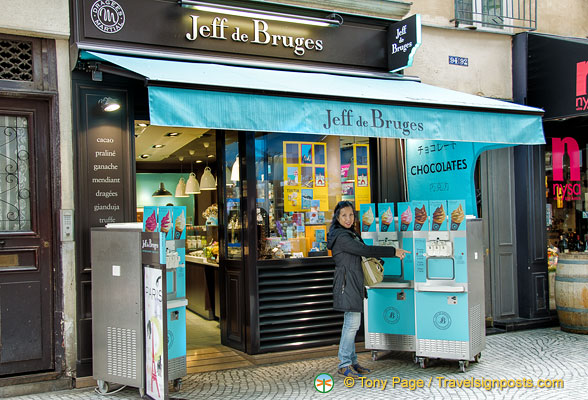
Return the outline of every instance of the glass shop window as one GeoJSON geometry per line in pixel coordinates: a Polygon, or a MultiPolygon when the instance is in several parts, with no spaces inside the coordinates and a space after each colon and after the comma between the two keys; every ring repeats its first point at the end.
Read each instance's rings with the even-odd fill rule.
{"type": "Polygon", "coordinates": [[[297,135],[274,133],[258,133],[255,140],[257,195],[257,228],[258,258],[263,259],[296,258],[322,256],[327,256],[326,237],[332,218],[334,209],[338,201],[349,200],[358,208],[360,203],[371,203],[369,143],[367,138],[315,135],[297,135]]]}
{"type": "Polygon", "coordinates": [[[588,251],[588,188],[586,184],[588,175],[585,162],[588,149],[588,141],[578,136],[574,136],[547,138],[545,158],[546,166],[545,188],[546,206],[547,243],[550,254],[580,251],[588,251]]]}

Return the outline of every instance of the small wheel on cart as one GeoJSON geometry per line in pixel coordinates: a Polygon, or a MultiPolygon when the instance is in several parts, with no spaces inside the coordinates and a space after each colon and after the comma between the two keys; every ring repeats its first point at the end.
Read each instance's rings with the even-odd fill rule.
{"type": "Polygon", "coordinates": [[[474,356],[474,362],[478,363],[481,357],[481,353],[478,353],[478,354],[474,356]]]}
{"type": "Polygon", "coordinates": [[[377,352],[376,350],[372,350],[371,353],[372,360],[375,361],[377,360],[377,352]]]}
{"type": "Polygon", "coordinates": [[[145,388],[139,388],[139,393],[141,398],[144,398],[145,396],[145,388]]]}
{"type": "Polygon", "coordinates": [[[469,365],[469,361],[460,360],[459,363],[459,367],[461,372],[465,373],[466,371],[466,369],[469,365]]]}
{"type": "Polygon", "coordinates": [[[101,380],[97,380],[97,384],[98,390],[101,394],[107,394],[110,389],[110,384],[106,381],[101,380]]]}
{"type": "Polygon", "coordinates": [[[416,352],[414,352],[412,353],[413,359],[414,364],[418,364],[419,362],[419,357],[417,357],[416,352]]]}
{"type": "Polygon", "coordinates": [[[173,380],[173,387],[175,391],[180,391],[182,387],[182,379],[180,378],[173,380]]]}
{"type": "Polygon", "coordinates": [[[427,359],[422,357],[419,357],[419,364],[421,369],[425,369],[427,365],[427,359]]]}

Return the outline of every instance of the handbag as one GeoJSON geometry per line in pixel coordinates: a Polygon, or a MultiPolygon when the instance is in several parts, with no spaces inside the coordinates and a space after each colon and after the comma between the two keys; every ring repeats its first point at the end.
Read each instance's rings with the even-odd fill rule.
{"type": "Polygon", "coordinates": [[[374,257],[362,257],[362,267],[364,279],[364,286],[373,286],[378,283],[382,281],[384,276],[384,261],[378,258],[374,257]]]}

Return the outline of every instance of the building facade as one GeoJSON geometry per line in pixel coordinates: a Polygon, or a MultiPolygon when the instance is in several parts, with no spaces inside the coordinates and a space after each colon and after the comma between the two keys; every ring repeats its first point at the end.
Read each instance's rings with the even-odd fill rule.
{"type": "MultiPolygon", "coordinates": [[[[103,98],[124,94],[126,117],[108,117],[117,134],[124,132],[126,151],[134,156],[121,161],[125,173],[120,177],[128,186],[117,220],[136,221],[141,194],[136,187],[159,181],[161,173],[195,171],[199,177],[205,168],[196,163],[199,155],[174,154],[174,160],[161,158],[156,166],[138,158],[148,151],[151,139],[140,140],[141,124],[149,119],[149,99],[142,81],[133,73],[122,74],[112,63],[81,57],[83,51],[108,51],[108,32],[91,37],[79,28],[92,29],[91,5],[100,1],[60,1],[8,4],[8,11],[0,15],[0,41],[10,70],[23,68],[25,73],[0,71],[0,116],[7,128],[29,133],[31,159],[47,161],[30,163],[28,172],[18,179],[31,182],[31,200],[22,203],[23,225],[5,225],[6,246],[9,265],[22,267],[1,270],[2,297],[16,302],[23,289],[44,307],[27,310],[36,326],[15,324],[21,331],[3,332],[2,340],[18,339],[17,349],[33,342],[42,344],[30,350],[0,358],[1,376],[21,376],[40,371],[50,371],[53,378],[91,376],[91,277],[89,231],[92,215],[86,209],[92,202],[88,180],[94,178],[86,170],[89,160],[87,133],[103,124],[92,126],[91,107],[103,98]],[[33,266],[21,249],[33,249],[44,260],[42,266],[33,266]]],[[[588,6],[582,0],[545,4],[537,1],[509,0],[504,5],[521,4],[529,13],[514,15],[483,0],[403,1],[275,1],[231,2],[237,5],[314,16],[338,13],[354,24],[369,26],[376,32],[369,51],[385,46],[380,34],[390,23],[420,13],[422,24],[422,43],[411,66],[403,71],[405,76],[417,76],[423,83],[489,98],[527,103],[518,97],[512,71],[516,62],[512,49],[514,35],[531,30],[563,36],[584,37],[587,27],[588,6]]],[[[486,270],[487,317],[495,321],[544,320],[550,314],[547,305],[547,270],[545,240],[544,152],[535,145],[488,151],[481,158],[476,188],[480,215],[488,221],[486,270]],[[507,223],[511,228],[505,231],[494,228],[507,223]],[[503,198],[508,198],[512,207],[502,207],[503,198]],[[497,186],[494,182],[511,182],[497,186]]],[[[269,260],[256,269],[257,257],[243,270],[239,266],[250,251],[262,254],[256,235],[266,235],[263,230],[252,236],[232,239],[245,243],[243,252],[229,254],[231,247],[226,245],[221,277],[212,278],[212,292],[220,279],[230,297],[208,297],[217,307],[203,304],[201,312],[221,320],[223,342],[248,353],[291,348],[285,332],[297,322],[283,318],[284,331],[276,334],[251,321],[266,318],[268,327],[275,322],[270,298],[282,290],[270,281],[281,270],[280,264],[269,260]],[[249,294],[262,302],[249,305],[249,294]],[[270,282],[259,285],[260,275],[270,282]]],[[[204,132],[190,132],[204,158],[213,154],[220,168],[212,171],[225,186],[217,195],[206,191],[194,202],[193,227],[207,226],[201,214],[224,195],[255,198],[263,188],[225,185],[234,179],[227,175],[220,179],[218,171],[235,169],[235,159],[240,154],[240,180],[254,181],[288,165],[274,155],[283,144],[272,143],[265,134],[256,136],[239,130],[221,129],[212,138],[204,132]],[[247,146],[264,147],[272,159],[257,160],[255,153],[247,152],[247,146]]],[[[382,72],[386,67],[381,59],[353,61],[333,60],[299,63],[294,56],[267,57],[262,50],[245,55],[229,48],[219,49],[212,45],[196,50],[201,61],[254,66],[261,59],[269,63],[266,67],[298,70],[351,69],[351,74],[382,72]]],[[[374,164],[369,166],[373,182],[372,201],[398,201],[408,199],[405,185],[380,178],[383,169],[402,177],[401,146],[397,141],[357,140],[340,135],[327,147],[349,147],[351,153],[367,144],[374,164]]],[[[247,218],[232,219],[234,213],[225,215],[227,226],[214,233],[229,243],[232,233],[227,229],[257,224],[257,220],[284,218],[259,212],[251,201],[248,210],[231,210],[247,218]]],[[[335,343],[338,322],[324,324],[324,331],[308,332],[307,346],[335,343]]],[[[151,45],[167,46],[146,34],[143,39],[123,38],[123,42],[135,44],[133,56],[148,57],[151,45]]],[[[332,265],[319,258],[308,258],[291,268],[303,277],[309,267],[328,275],[332,265]]],[[[168,55],[177,60],[189,60],[191,56],[181,49],[167,47],[168,55]]],[[[315,318],[332,318],[332,314],[317,302],[315,318]]],[[[143,21],[159,21],[153,14],[146,13],[143,21]]],[[[210,36],[214,28],[212,24],[199,34],[210,36]]],[[[124,9],[134,2],[121,0],[117,3],[124,9]]],[[[21,383],[13,378],[3,378],[8,385],[21,383]]],[[[331,289],[325,287],[319,296],[328,297],[331,289]]],[[[1,321],[19,320],[8,313],[1,321]]],[[[336,156],[345,161],[353,156],[341,153],[336,156]]],[[[210,277],[210,271],[203,269],[198,276],[210,277]]],[[[264,193],[269,212],[270,191],[264,193]]],[[[207,237],[206,229],[193,237],[207,237]]]]}
{"type": "Polygon", "coordinates": [[[19,390],[4,393],[5,386],[21,387],[35,376],[34,380],[51,381],[51,387],[69,387],[75,374],[76,349],[75,309],[76,310],[74,233],[70,220],[63,224],[65,214],[73,217],[73,195],[74,185],[71,116],[71,79],[69,59],[69,2],[65,1],[30,1],[4,4],[0,19],[0,117],[2,128],[2,233],[2,266],[0,274],[1,319],[0,384],[2,393],[19,394],[19,390]]]}

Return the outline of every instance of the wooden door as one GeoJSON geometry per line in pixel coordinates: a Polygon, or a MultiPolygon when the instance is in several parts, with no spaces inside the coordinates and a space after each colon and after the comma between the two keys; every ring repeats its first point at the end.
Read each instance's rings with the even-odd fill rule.
{"type": "Polygon", "coordinates": [[[49,130],[49,104],[45,101],[0,97],[0,376],[48,370],[53,368],[54,340],[52,315],[54,308],[52,274],[52,250],[53,214],[52,209],[49,130]]]}

